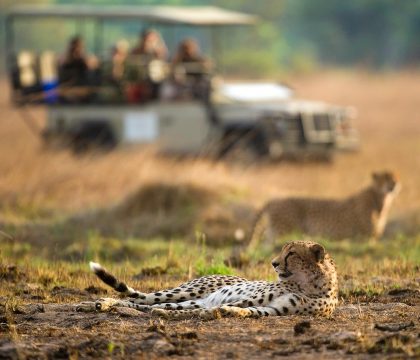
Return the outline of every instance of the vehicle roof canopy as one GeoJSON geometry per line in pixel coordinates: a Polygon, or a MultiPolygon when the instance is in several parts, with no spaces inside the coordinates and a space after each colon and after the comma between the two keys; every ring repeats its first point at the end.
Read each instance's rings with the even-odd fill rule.
{"type": "Polygon", "coordinates": [[[33,18],[50,17],[60,17],[79,18],[88,17],[100,19],[138,19],[150,21],[163,24],[178,24],[200,26],[235,25],[251,25],[257,22],[258,18],[252,15],[227,10],[216,7],[208,6],[187,7],[179,6],[113,6],[63,5],[22,5],[12,8],[8,15],[12,17],[29,17],[33,18]]]}

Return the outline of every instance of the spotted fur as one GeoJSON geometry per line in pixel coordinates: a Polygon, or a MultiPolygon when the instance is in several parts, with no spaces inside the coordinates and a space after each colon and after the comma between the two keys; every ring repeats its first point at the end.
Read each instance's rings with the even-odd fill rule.
{"type": "Polygon", "coordinates": [[[313,236],[320,236],[335,239],[365,237],[377,239],[381,236],[384,230],[390,207],[401,186],[396,175],[391,172],[386,171],[372,174],[372,184],[360,192],[345,199],[289,198],[271,200],[261,209],[257,216],[249,239],[248,250],[252,250],[258,247],[262,241],[274,242],[278,236],[295,232],[313,236]]]}
{"type": "MultiPolygon", "coordinates": [[[[143,293],[135,290],[118,280],[98,264],[91,262],[91,268],[98,277],[107,284],[128,297],[126,300],[108,298],[100,299],[93,304],[96,310],[105,311],[116,306],[128,307],[143,311],[151,310],[153,314],[169,318],[187,318],[193,316],[198,316],[202,318],[216,318],[222,316],[256,317],[274,315],[306,314],[331,315],[337,304],[337,276],[334,262],[321,245],[310,241],[295,241],[285,245],[280,254],[271,262],[278,276],[278,282],[256,281],[249,281],[241,277],[219,275],[202,277],[183,284],[175,288],[151,293],[143,293]]],[[[87,303],[81,303],[77,309],[81,311],[88,307],[87,303]]]]}

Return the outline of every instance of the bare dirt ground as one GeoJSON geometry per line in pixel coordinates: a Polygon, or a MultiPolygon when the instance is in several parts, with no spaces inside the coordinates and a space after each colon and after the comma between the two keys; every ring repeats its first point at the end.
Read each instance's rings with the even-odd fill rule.
{"type": "MultiPolygon", "coordinates": [[[[300,359],[319,357],[329,359],[348,358],[403,359],[420,357],[420,186],[420,73],[379,74],[333,71],[288,79],[301,96],[357,107],[359,115],[355,122],[362,139],[361,151],[354,154],[339,154],[332,164],[307,163],[257,164],[247,167],[196,159],[182,161],[168,160],[138,149],[121,149],[107,155],[76,157],[66,151],[48,152],[20,119],[17,111],[9,106],[4,82],[0,99],[0,287],[0,359],[155,358],[225,358],[252,359],[285,357],[300,359]],[[254,279],[274,279],[269,264],[272,254],[253,259],[238,270],[227,266],[221,261],[230,248],[225,238],[238,217],[248,221],[249,212],[273,195],[343,196],[358,190],[369,182],[369,173],[379,169],[393,169],[400,173],[403,190],[393,206],[387,237],[377,244],[322,241],[337,262],[340,279],[340,304],[331,319],[297,316],[274,317],[259,319],[238,319],[163,321],[133,310],[118,309],[109,313],[78,313],[73,304],[114,294],[88,273],[87,260],[99,259],[134,287],[147,291],[173,286],[192,277],[214,272],[231,273],[254,279]],[[191,228],[201,230],[205,227],[218,247],[202,249],[189,236],[191,228]],[[99,217],[90,219],[86,214],[98,210],[99,217]],[[137,219],[135,224],[128,220],[130,213],[137,219]],[[143,232],[130,231],[139,226],[143,232]],[[162,211],[162,203],[171,210],[162,211]],[[105,225],[113,225],[111,232],[105,225]]],[[[44,112],[40,109],[31,111],[37,125],[43,124],[44,112]]]]}
{"type": "Polygon", "coordinates": [[[93,300],[105,293],[104,289],[92,287],[82,290],[57,286],[51,290],[48,301],[43,301],[42,296],[29,293],[21,295],[33,300],[27,305],[13,305],[1,298],[0,313],[0,359],[51,358],[170,358],[234,358],[255,359],[287,356],[295,359],[319,357],[326,359],[349,358],[400,359],[419,358],[419,324],[420,292],[413,290],[395,290],[381,296],[343,302],[330,319],[301,316],[272,317],[259,319],[222,319],[207,321],[196,319],[180,321],[164,321],[132,309],[118,308],[109,313],[81,313],[75,311],[74,305],[59,303],[70,299],[93,300]]]}

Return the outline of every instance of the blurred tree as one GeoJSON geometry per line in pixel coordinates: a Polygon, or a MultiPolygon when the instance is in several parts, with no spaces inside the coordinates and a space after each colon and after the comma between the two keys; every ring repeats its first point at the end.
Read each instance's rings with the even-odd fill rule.
{"type": "Polygon", "coordinates": [[[379,66],[399,66],[418,63],[420,59],[418,52],[419,48],[418,36],[420,35],[420,1],[415,0],[398,3],[394,0],[355,0],[348,2],[336,0],[325,0],[318,2],[307,0],[294,1],[290,0],[284,0],[284,11],[279,19],[286,38],[295,43],[297,47],[310,45],[316,52],[317,57],[323,62],[329,64],[342,64],[346,65],[363,64],[374,67],[379,66]]]}
{"type": "MultiPolygon", "coordinates": [[[[237,31],[221,30],[223,43],[224,67],[234,69],[234,61],[241,60],[241,65],[235,69],[258,75],[258,73],[267,75],[280,69],[308,69],[319,63],[328,66],[345,66],[362,65],[374,68],[395,68],[418,65],[420,58],[420,0],[399,1],[393,0],[354,0],[350,1],[334,0],[315,1],[311,0],[223,0],[36,0],[28,0],[24,3],[90,4],[95,5],[137,5],[184,5],[189,6],[212,5],[259,15],[262,19],[254,30],[244,27],[237,31]]],[[[109,26],[106,38],[112,41],[123,36],[133,41],[144,24],[135,24],[128,22],[117,27],[109,26]]],[[[29,24],[20,36],[22,43],[36,44],[51,47],[53,40],[50,35],[52,26],[46,31],[29,31],[29,24]]],[[[175,37],[169,30],[161,29],[170,42],[175,42],[190,32],[190,29],[177,29],[175,37]]],[[[1,0],[0,5],[0,23],[3,18],[4,10],[15,4],[15,0],[1,0]]],[[[206,49],[210,47],[210,38],[198,31],[196,34],[206,49]]],[[[62,34],[74,32],[74,28],[66,29],[62,28],[62,34]]],[[[171,50],[176,46],[171,43],[171,50]]]]}

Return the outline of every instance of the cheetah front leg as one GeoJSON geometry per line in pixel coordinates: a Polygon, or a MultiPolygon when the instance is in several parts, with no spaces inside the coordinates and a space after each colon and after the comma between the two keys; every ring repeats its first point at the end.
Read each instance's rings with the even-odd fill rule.
{"type": "Polygon", "coordinates": [[[239,317],[244,318],[249,317],[258,318],[264,316],[277,316],[282,314],[277,308],[269,306],[263,306],[247,307],[243,308],[235,306],[224,305],[219,308],[222,317],[228,317],[230,316],[235,317],[239,317]]]}
{"type": "MultiPolygon", "coordinates": [[[[151,305],[144,305],[136,303],[134,300],[122,300],[111,298],[102,298],[94,302],[83,302],[77,305],[76,306],[76,311],[82,312],[107,311],[115,307],[127,307],[135,309],[144,312],[148,312],[154,309],[162,309],[171,311],[178,310],[178,311],[185,310],[185,311],[192,310],[204,310],[205,308],[204,304],[200,299],[196,300],[191,300],[178,303],[163,303],[151,305]]],[[[247,301],[239,301],[237,302],[229,303],[228,306],[232,306],[243,307],[247,305],[247,301]]]]}
{"type": "MultiPolygon", "coordinates": [[[[208,309],[208,308],[205,304],[205,300],[204,300],[198,299],[200,300],[192,300],[186,301],[179,303],[167,303],[157,304],[150,306],[153,309],[158,309],[156,308],[167,310],[180,310],[203,309],[208,309]]],[[[226,303],[226,306],[247,307],[248,305],[248,300],[242,300],[234,302],[226,303]]]]}
{"type": "Polygon", "coordinates": [[[152,315],[161,317],[167,319],[177,320],[190,319],[195,317],[199,318],[203,320],[211,320],[221,318],[221,315],[218,307],[208,309],[204,308],[197,309],[179,310],[169,310],[158,308],[153,309],[151,313],[152,315]]]}
{"type": "Polygon", "coordinates": [[[114,307],[127,307],[136,308],[136,304],[126,300],[122,300],[111,298],[102,298],[94,302],[88,301],[77,304],[75,309],[79,312],[83,312],[104,311],[108,311],[114,307]]]}
{"type": "Polygon", "coordinates": [[[177,310],[187,310],[204,308],[203,303],[199,300],[191,300],[178,303],[162,303],[151,305],[145,305],[139,304],[132,300],[123,301],[119,301],[115,303],[107,301],[113,299],[101,299],[96,302],[96,310],[105,311],[112,307],[119,306],[132,308],[144,312],[148,312],[154,309],[177,310]]]}
{"type": "Polygon", "coordinates": [[[203,320],[210,320],[217,319],[230,316],[237,317],[252,317],[252,312],[247,308],[243,308],[232,306],[215,307],[208,309],[202,308],[204,309],[178,310],[169,310],[158,308],[153,309],[151,313],[153,315],[165,318],[165,319],[178,320],[190,319],[196,317],[197,317],[203,320]]]}
{"type": "MultiPolygon", "coordinates": [[[[160,304],[152,306],[152,315],[163,317],[167,319],[186,319],[196,317],[207,320],[221,318],[223,315],[221,311],[221,307],[217,306],[209,308],[205,308],[202,303],[191,301],[186,302],[178,304],[160,304]]],[[[231,308],[237,308],[246,307],[248,302],[247,300],[243,300],[235,302],[229,303],[223,306],[231,308]]]]}
{"type": "Polygon", "coordinates": [[[267,210],[263,209],[263,210],[258,216],[253,228],[253,229],[246,251],[251,254],[258,247],[270,245],[272,246],[275,242],[277,234],[272,224],[271,218],[267,210]]]}
{"type": "Polygon", "coordinates": [[[294,314],[299,313],[300,309],[298,304],[296,295],[291,294],[287,294],[279,297],[272,301],[267,304],[260,306],[247,306],[243,307],[224,305],[220,307],[220,311],[223,316],[248,317],[252,317],[256,318],[264,316],[276,316],[294,314]]]}

